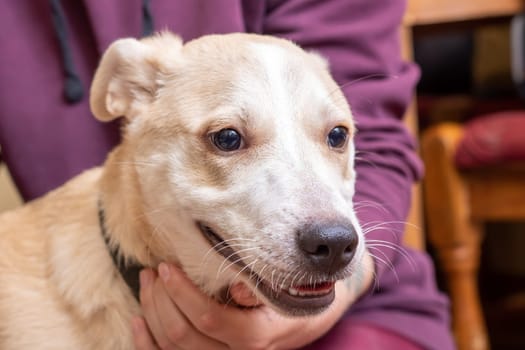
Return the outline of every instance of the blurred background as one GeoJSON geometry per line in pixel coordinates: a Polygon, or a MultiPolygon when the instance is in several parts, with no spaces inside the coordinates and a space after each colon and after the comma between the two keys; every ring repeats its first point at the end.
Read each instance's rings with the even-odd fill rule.
{"type": "Polygon", "coordinates": [[[504,350],[525,349],[525,199],[525,30],[523,12],[525,3],[520,0],[477,1],[461,0],[410,0],[403,31],[406,57],[413,60],[421,67],[422,74],[415,100],[414,117],[427,172],[422,187],[422,226],[428,249],[436,262],[440,287],[452,297],[453,326],[459,349],[489,349],[504,350]]]}
{"type": "Polygon", "coordinates": [[[0,164],[0,212],[19,206],[22,202],[20,197],[13,184],[10,176],[7,169],[4,164],[0,164]]]}

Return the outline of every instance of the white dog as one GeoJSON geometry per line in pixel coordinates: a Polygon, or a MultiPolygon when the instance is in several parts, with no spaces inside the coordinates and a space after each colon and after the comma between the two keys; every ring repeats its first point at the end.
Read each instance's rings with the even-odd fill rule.
{"type": "Polygon", "coordinates": [[[168,33],[141,40],[123,39],[116,42],[105,52],[92,85],[91,104],[94,115],[103,122],[125,116],[124,141],[113,151],[103,167],[87,171],[41,199],[0,217],[0,349],[131,349],[130,318],[140,312],[139,304],[117,268],[129,265],[155,266],[162,261],[176,262],[203,291],[223,301],[230,284],[244,281],[264,303],[287,315],[313,315],[326,309],[334,299],[335,282],[352,276],[365,255],[364,240],[352,206],[355,179],[353,134],[355,130],[350,109],[322,58],[281,39],[245,34],[208,36],[186,43],[168,33]]]}

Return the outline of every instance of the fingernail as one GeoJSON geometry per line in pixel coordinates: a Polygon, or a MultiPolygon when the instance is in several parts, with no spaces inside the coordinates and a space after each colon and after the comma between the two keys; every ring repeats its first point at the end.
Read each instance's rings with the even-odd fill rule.
{"type": "Polygon", "coordinates": [[[139,274],[140,286],[144,288],[150,285],[152,279],[151,277],[151,273],[145,269],[142,269],[139,274]]]}
{"type": "Polygon", "coordinates": [[[134,333],[138,334],[137,333],[141,332],[142,328],[142,321],[140,317],[136,316],[132,318],[132,328],[134,332],[134,333]]]}
{"type": "Polygon", "coordinates": [[[164,282],[167,282],[170,278],[170,273],[171,275],[170,269],[168,265],[164,263],[160,263],[158,267],[158,271],[161,278],[164,282]]]}
{"type": "Polygon", "coordinates": [[[243,284],[238,284],[233,287],[235,289],[237,296],[243,299],[253,298],[254,296],[253,292],[247,286],[243,284]]]}

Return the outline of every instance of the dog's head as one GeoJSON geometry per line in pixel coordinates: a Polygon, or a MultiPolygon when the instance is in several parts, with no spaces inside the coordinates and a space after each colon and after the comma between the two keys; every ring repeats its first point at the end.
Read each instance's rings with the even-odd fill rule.
{"type": "Polygon", "coordinates": [[[355,130],[350,110],[342,93],[328,73],[327,65],[322,58],[282,39],[243,34],[208,36],[183,44],[178,37],[166,33],[140,41],[127,39],[116,41],[104,55],[92,86],[91,107],[98,119],[105,121],[124,115],[127,120],[122,148],[126,150],[120,163],[132,166],[137,178],[137,192],[144,208],[144,215],[153,229],[143,241],[156,242],[152,252],[157,258],[178,262],[186,272],[204,291],[216,295],[233,283],[243,280],[263,301],[288,314],[315,314],[330,305],[334,297],[334,281],[347,277],[358,265],[364,252],[363,238],[352,205],[355,178],[353,134],[355,130]]]}

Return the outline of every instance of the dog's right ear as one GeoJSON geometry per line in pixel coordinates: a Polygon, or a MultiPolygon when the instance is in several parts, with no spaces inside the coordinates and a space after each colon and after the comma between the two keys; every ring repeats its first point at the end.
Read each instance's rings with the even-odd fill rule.
{"type": "Polygon", "coordinates": [[[167,69],[162,65],[171,60],[165,60],[166,55],[173,54],[175,49],[179,54],[182,42],[177,36],[165,33],[147,39],[139,40],[128,38],[115,41],[105,52],[97,69],[91,86],[90,101],[90,107],[96,118],[102,121],[110,121],[118,117],[123,116],[131,119],[142,111],[153,99],[158,88],[157,79],[158,73],[167,69]]]}

